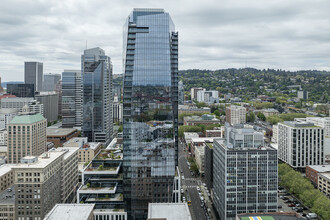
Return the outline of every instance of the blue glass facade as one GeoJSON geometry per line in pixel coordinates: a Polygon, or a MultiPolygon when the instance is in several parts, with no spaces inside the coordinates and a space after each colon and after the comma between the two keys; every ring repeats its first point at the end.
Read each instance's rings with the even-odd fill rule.
{"type": "Polygon", "coordinates": [[[82,66],[83,88],[83,133],[85,137],[88,137],[88,141],[93,142],[101,142],[106,144],[109,144],[112,138],[113,125],[112,120],[112,110],[111,106],[112,96],[111,87],[112,81],[112,65],[110,59],[110,57],[106,56],[103,50],[99,48],[84,50],[84,55],[82,55],[82,66]]]}
{"type": "Polygon", "coordinates": [[[127,203],[129,219],[147,219],[148,202],[173,202],[172,194],[173,184],[177,162],[177,145],[178,91],[178,50],[178,37],[169,14],[160,9],[135,9],[128,18],[124,28],[124,67],[125,73],[124,77],[123,102],[124,174],[125,189],[124,194],[127,203]]]}

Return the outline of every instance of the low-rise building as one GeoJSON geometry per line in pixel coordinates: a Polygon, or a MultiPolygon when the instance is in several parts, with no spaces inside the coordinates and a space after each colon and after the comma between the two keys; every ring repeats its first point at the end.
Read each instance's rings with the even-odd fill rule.
{"type": "Polygon", "coordinates": [[[4,191],[0,193],[0,220],[15,220],[17,219],[15,213],[15,189],[13,185],[12,186],[8,188],[4,191]]]}
{"type": "Polygon", "coordinates": [[[200,113],[209,114],[211,113],[211,109],[209,107],[205,107],[199,108],[195,106],[187,105],[179,105],[178,109],[178,113],[180,114],[184,113],[189,114],[200,113]]]}
{"type": "Polygon", "coordinates": [[[330,166],[329,164],[327,165],[314,165],[306,166],[306,176],[316,187],[318,184],[318,175],[321,173],[330,173],[330,166]]]}
{"type": "Polygon", "coordinates": [[[267,109],[263,109],[261,112],[265,115],[263,116],[267,117],[275,115],[279,115],[279,111],[273,108],[269,108],[267,109]]]}
{"type": "Polygon", "coordinates": [[[188,125],[192,126],[197,125],[202,125],[219,124],[220,122],[219,118],[218,120],[214,115],[203,114],[205,115],[199,116],[190,116],[184,117],[183,123],[185,124],[183,125],[188,125]]]}
{"type": "Polygon", "coordinates": [[[319,173],[318,176],[318,189],[322,192],[329,198],[330,198],[330,173],[319,173]]]}
{"type": "Polygon", "coordinates": [[[12,166],[13,167],[16,165],[12,164],[4,164],[0,166],[0,192],[2,192],[4,191],[14,183],[13,174],[12,166]]]}
{"type": "Polygon", "coordinates": [[[92,160],[100,151],[102,148],[102,143],[98,142],[98,143],[93,142],[89,142],[85,144],[79,149],[79,161],[82,162],[88,162],[92,160]]]}
{"type": "Polygon", "coordinates": [[[196,164],[198,168],[200,173],[203,174],[205,169],[204,164],[204,157],[205,159],[204,155],[205,149],[204,151],[205,145],[202,146],[196,146],[195,149],[195,158],[196,164]]]}
{"type": "Polygon", "coordinates": [[[80,131],[74,128],[53,128],[47,127],[46,133],[47,135],[47,142],[53,142],[56,148],[57,147],[62,147],[64,143],[71,139],[71,138],[78,137],[80,133],[80,131]]]}
{"type": "Polygon", "coordinates": [[[93,220],[94,218],[93,212],[94,208],[94,204],[56,204],[50,212],[45,216],[44,220],[93,220]]]}
{"type": "Polygon", "coordinates": [[[190,220],[192,219],[187,203],[149,203],[148,212],[148,220],[190,220]]]}
{"type": "Polygon", "coordinates": [[[188,149],[191,153],[194,158],[195,156],[195,148],[201,146],[205,146],[207,142],[208,143],[213,143],[214,138],[213,137],[211,138],[202,137],[200,138],[193,138],[192,137],[191,142],[188,148],[188,149]]]}
{"type": "Polygon", "coordinates": [[[224,129],[220,128],[219,129],[211,130],[205,130],[205,137],[214,137],[223,138],[224,134],[224,129]]]}
{"type": "Polygon", "coordinates": [[[191,143],[192,138],[199,138],[199,134],[195,132],[184,132],[184,139],[186,144],[188,145],[192,144],[191,143]]]}

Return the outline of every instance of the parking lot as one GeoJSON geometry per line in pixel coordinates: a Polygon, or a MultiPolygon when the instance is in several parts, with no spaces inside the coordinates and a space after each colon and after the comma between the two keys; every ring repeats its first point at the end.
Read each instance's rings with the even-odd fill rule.
{"type": "Polygon", "coordinates": [[[308,213],[310,213],[313,211],[308,210],[307,207],[303,207],[301,203],[295,198],[290,194],[286,192],[279,192],[278,195],[278,204],[279,206],[278,211],[281,212],[297,212],[304,217],[306,217],[308,213]],[[293,210],[294,209],[296,210],[293,210]]]}

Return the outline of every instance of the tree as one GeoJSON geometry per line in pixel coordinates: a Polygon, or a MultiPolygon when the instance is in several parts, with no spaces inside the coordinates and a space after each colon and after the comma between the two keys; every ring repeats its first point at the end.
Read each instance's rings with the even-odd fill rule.
{"type": "Polygon", "coordinates": [[[123,125],[120,125],[119,130],[118,128],[118,132],[123,132],[123,125]]]}
{"type": "Polygon", "coordinates": [[[255,120],[255,114],[252,112],[246,114],[247,122],[254,122],[255,120]]]}
{"type": "Polygon", "coordinates": [[[260,120],[265,121],[266,119],[265,115],[261,112],[258,112],[257,116],[260,120]]]}
{"type": "Polygon", "coordinates": [[[215,110],[214,113],[216,116],[220,117],[220,113],[219,110],[215,110]]]}

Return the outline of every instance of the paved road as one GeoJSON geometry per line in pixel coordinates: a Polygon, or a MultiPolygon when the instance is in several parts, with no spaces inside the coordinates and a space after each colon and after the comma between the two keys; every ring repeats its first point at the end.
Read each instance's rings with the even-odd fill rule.
{"type": "Polygon", "coordinates": [[[185,190],[184,196],[186,197],[186,201],[190,200],[191,202],[191,206],[189,207],[192,215],[193,220],[202,220],[206,219],[205,213],[202,207],[201,208],[201,203],[199,195],[196,187],[199,185],[200,181],[191,175],[187,162],[187,160],[185,156],[185,153],[181,144],[179,142],[179,169],[181,173],[182,176],[184,176],[184,180],[182,180],[182,187],[187,190],[185,190]]]}

